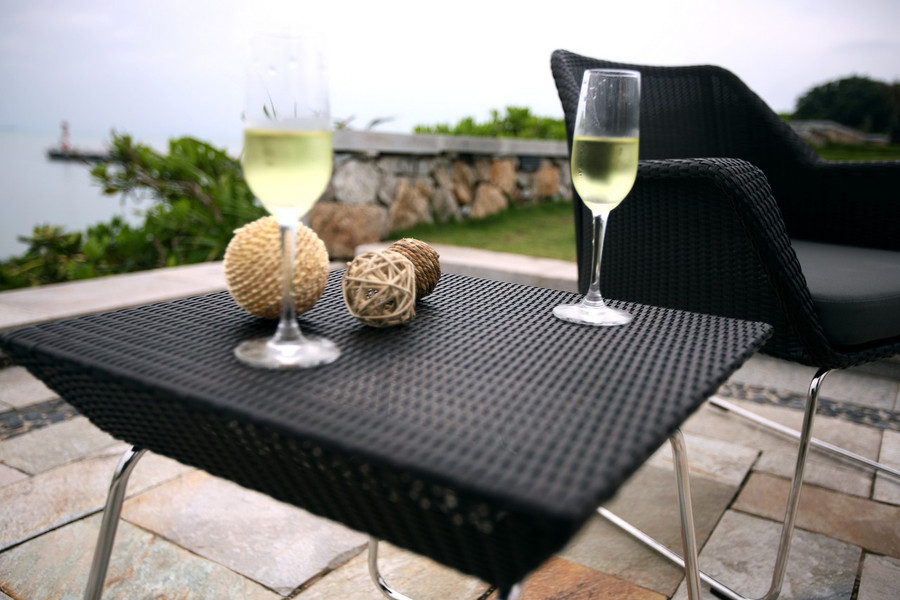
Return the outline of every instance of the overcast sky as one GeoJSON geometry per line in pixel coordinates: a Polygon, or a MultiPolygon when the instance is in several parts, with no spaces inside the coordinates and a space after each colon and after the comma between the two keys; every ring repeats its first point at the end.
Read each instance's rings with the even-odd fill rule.
{"type": "Polygon", "coordinates": [[[350,125],[362,129],[373,118],[394,118],[376,130],[410,132],[415,124],[454,123],[467,115],[486,120],[490,110],[512,105],[529,107],[540,116],[562,117],[549,66],[550,54],[556,47],[617,61],[659,65],[716,64],[734,71],[776,111],[792,111],[798,96],[817,84],[855,74],[886,81],[900,81],[900,0],[759,0],[731,2],[715,0],[533,1],[450,0],[446,1],[234,0],[0,0],[0,128],[56,131],[61,120],[69,120],[74,142],[104,140],[112,128],[149,142],[187,134],[220,143],[239,139],[246,48],[250,35],[257,30],[283,30],[305,23],[316,24],[327,33],[333,119],[355,118],[350,125]]]}

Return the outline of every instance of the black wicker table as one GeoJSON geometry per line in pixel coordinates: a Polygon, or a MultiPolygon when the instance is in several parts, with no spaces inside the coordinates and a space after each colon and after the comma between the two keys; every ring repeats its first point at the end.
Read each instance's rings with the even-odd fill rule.
{"type": "Polygon", "coordinates": [[[300,319],[303,331],[332,338],[344,352],[334,364],[301,371],[254,370],[238,363],[231,353],[238,341],[270,332],[274,324],[248,316],[225,292],[30,327],[2,334],[0,346],[99,427],[134,446],[168,456],[378,537],[508,590],[561,548],[592,514],[770,335],[769,325],[613,301],[636,315],[625,327],[593,328],[561,322],[550,313],[555,304],[577,300],[570,293],[445,274],[433,294],[418,303],[414,321],[392,329],[367,328],[348,314],[340,294],[340,272],[334,272],[322,299],[300,319]]]}

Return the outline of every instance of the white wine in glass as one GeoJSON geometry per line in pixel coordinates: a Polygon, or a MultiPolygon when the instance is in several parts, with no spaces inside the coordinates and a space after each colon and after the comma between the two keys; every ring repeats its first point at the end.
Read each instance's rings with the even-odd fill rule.
{"type": "Polygon", "coordinates": [[[332,137],[330,131],[311,131],[290,129],[258,128],[248,128],[244,132],[242,167],[246,181],[268,212],[281,222],[280,214],[295,223],[297,214],[304,215],[310,210],[327,185],[332,171],[332,137]]]}
{"type": "Polygon", "coordinates": [[[298,221],[309,211],[326,188],[332,173],[333,159],[331,125],[323,56],[315,38],[270,34],[254,37],[244,115],[244,144],[241,161],[245,178],[252,192],[279,224],[281,239],[282,312],[274,337],[244,341],[235,350],[236,357],[247,365],[265,368],[304,368],[330,363],[340,356],[339,348],[331,340],[302,334],[297,321],[292,286],[295,257],[295,240],[298,221]]]}
{"type": "Polygon", "coordinates": [[[606,326],[628,324],[632,319],[632,314],[607,306],[600,292],[600,268],[603,244],[609,213],[627,196],[635,181],[638,163],[639,129],[640,73],[635,71],[594,69],[585,71],[578,103],[572,146],[571,169],[573,185],[593,217],[593,227],[590,283],[588,292],[579,303],[554,307],[553,314],[563,320],[587,325],[606,326]]]}

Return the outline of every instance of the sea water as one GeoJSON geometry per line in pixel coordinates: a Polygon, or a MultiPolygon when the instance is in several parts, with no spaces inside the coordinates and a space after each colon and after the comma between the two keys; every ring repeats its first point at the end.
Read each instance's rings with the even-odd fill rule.
{"type": "MultiPolygon", "coordinates": [[[[0,131],[0,260],[24,253],[27,249],[27,244],[18,240],[19,236],[31,236],[34,226],[41,224],[57,225],[68,231],[85,231],[88,226],[109,221],[114,215],[121,215],[134,225],[142,221],[138,213],[143,209],[140,204],[124,201],[120,196],[103,194],[99,185],[91,180],[89,165],[82,162],[50,160],[47,156],[47,149],[58,145],[58,137],[51,134],[29,133],[18,131],[0,131]]],[[[72,139],[72,145],[83,150],[103,150],[104,140],[87,140],[82,143],[72,139]]]]}

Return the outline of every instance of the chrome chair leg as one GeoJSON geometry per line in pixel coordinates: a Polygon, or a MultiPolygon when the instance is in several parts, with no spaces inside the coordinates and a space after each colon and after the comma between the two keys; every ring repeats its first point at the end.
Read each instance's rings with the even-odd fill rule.
{"type": "MultiPolygon", "coordinates": [[[[817,406],[819,392],[823,381],[831,370],[821,368],[811,380],[801,430],[799,434],[800,443],[780,537],[770,588],[760,600],[774,600],[780,595],[791,544],[796,516],[798,510],[804,470],[811,442],[811,432],[817,406]]],[[[599,514],[672,562],[685,569],[685,560],[648,535],[603,507],[597,509],[599,514]]],[[[710,586],[714,595],[731,600],[750,600],[700,570],[699,578],[710,586]]]]}
{"type": "Polygon", "coordinates": [[[111,553],[125,495],[128,480],[132,471],[145,452],[144,449],[131,447],[123,453],[114,472],[108,493],[88,580],[84,596],[84,600],[99,600],[102,595],[111,553]]]}
{"type": "MultiPolygon", "coordinates": [[[[796,439],[800,438],[801,432],[761,416],[753,412],[740,407],[723,399],[714,397],[710,400],[710,404],[780,433],[796,439]]],[[[878,462],[816,438],[811,438],[810,443],[814,447],[834,454],[842,458],[860,463],[870,468],[887,473],[900,479],[900,469],[878,462]]]]}
{"type": "MultiPolygon", "coordinates": [[[[372,580],[383,595],[392,600],[410,600],[408,597],[395,591],[388,585],[380,574],[377,563],[378,545],[378,540],[370,536],[368,544],[368,563],[369,573],[372,580]]],[[[521,593],[521,585],[517,584],[508,590],[499,592],[497,600],[519,600],[521,593]]]]}

